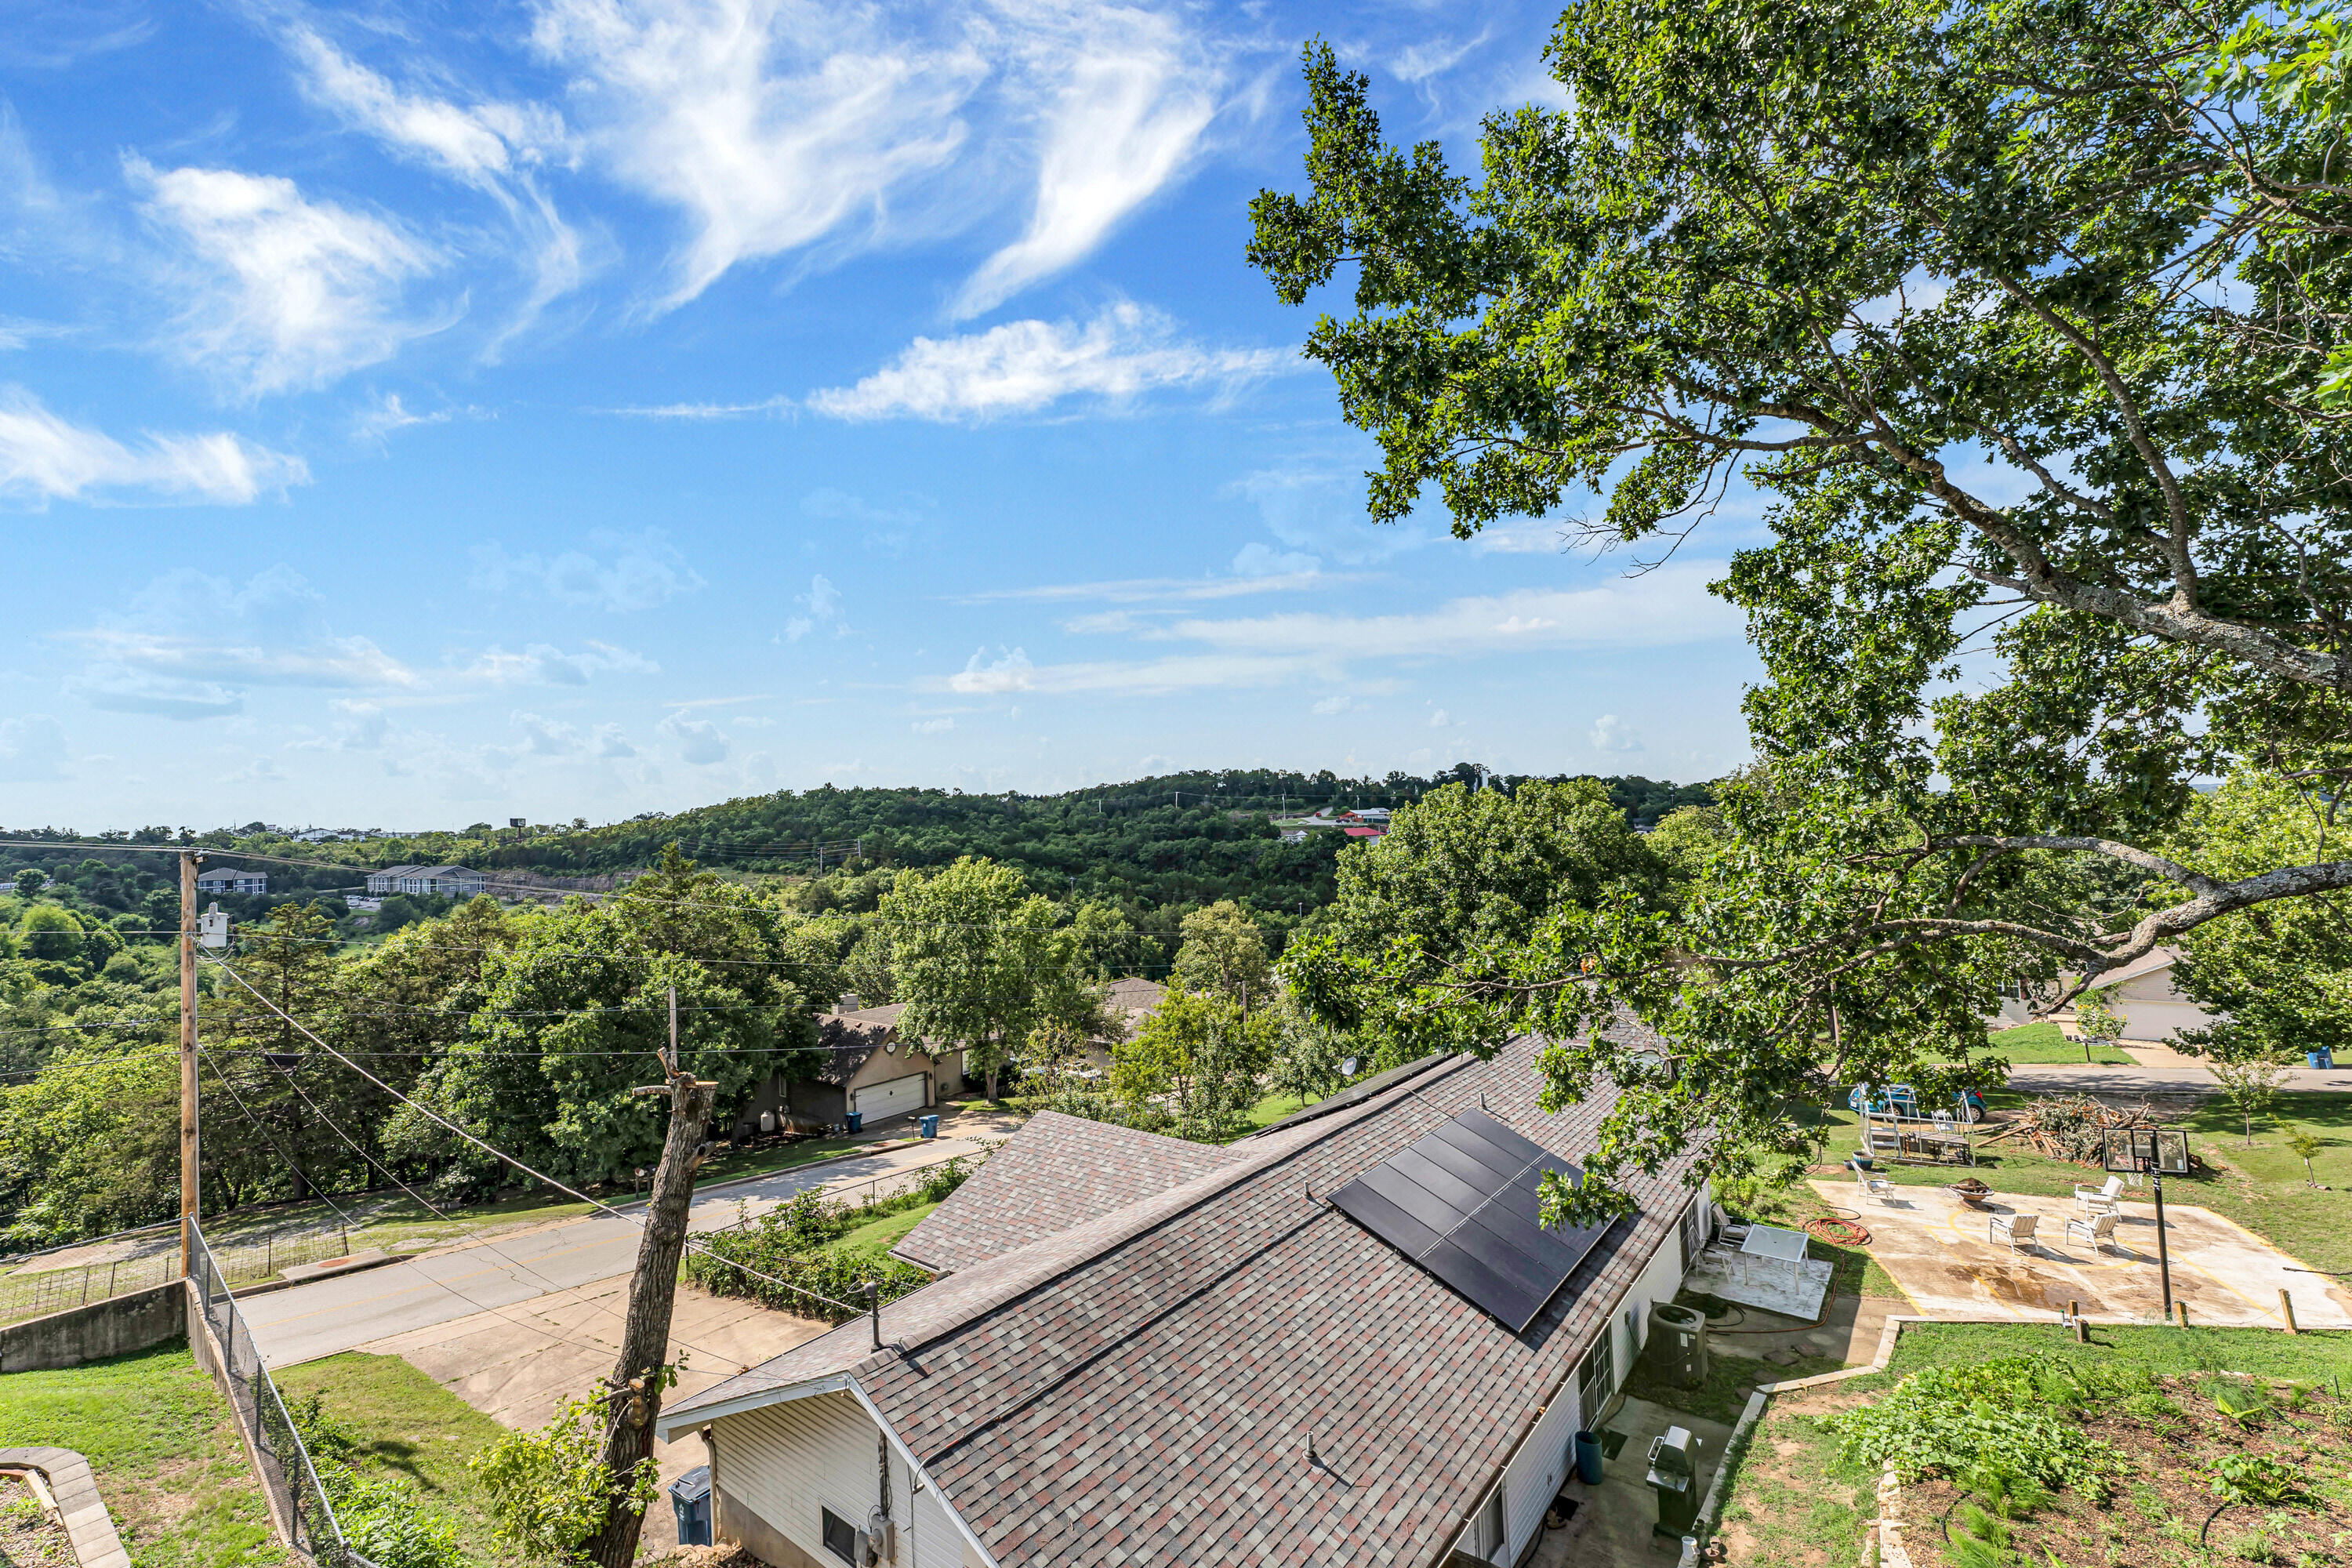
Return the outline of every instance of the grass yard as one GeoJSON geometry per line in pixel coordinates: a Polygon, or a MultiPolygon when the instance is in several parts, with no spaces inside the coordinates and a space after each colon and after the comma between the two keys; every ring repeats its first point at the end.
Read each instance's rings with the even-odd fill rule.
{"type": "Polygon", "coordinates": [[[2352,1332],[2308,1332],[2295,1337],[2264,1330],[2099,1327],[2087,1345],[2054,1325],[1933,1324],[1910,1328],[1901,1336],[1888,1371],[1777,1398],[1733,1457],[1721,1527],[1731,1563],[1780,1568],[1837,1568],[1874,1559],[1864,1547],[1864,1521],[1877,1516],[1876,1465],[1847,1458],[1833,1415],[1885,1398],[1907,1377],[1927,1369],[1973,1369],[2001,1358],[2035,1357],[2095,1377],[2156,1378],[2145,1393],[2077,1411],[2081,1429],[2112,1444],[2117,1468],[2114,1495],[2103,1505],[2067,1490],[1997,1525],[2014,1538],[1991,1556],[1946,1546],[1945,1522],[1965,1536],[1971,1501],[1949,1476],[1934,1472],[1905,1486],[1908,1542],[1917,1568],[1962,1568],[1979,1559],[2045,1568],[2221,1568],[2242,1562],[2316,1567],[2352,1561],[2352,1480],[2343,1462],[2352,1403],[2336,1391],[2352,1388],[2352,1332]],[[2305,1501],[2283,1505],[2235,1504],[2215,1524],[2207,1552],[2196,1538],[2214,1503],[2210,1467],[2224,1457],[2269,1454],[2310,1489],[2305,1501]],[[2273,1390],[2271,1404],[2247,1419],[2228,1416],[2218,1401],[2244,1387],[2273,1390]]]}
{"type": "Polygon", "coordinates": [[[292,1563],[273,1535],[262,1493],[249,1469],[227,1406],[209,1376],[198,1369],[182,1343],[70,1369],[0,1374],[0,1447],[58,1446],[76,1449],[86,1457],[132,1563],[139,1568],[258,1568],[292,1563]]]}
{"type": "Polygon", "coordinates": [[[1247,1124],[1242,1135],[1263,1129],[1318,1101],[1314,1098],[1306,1098],[1287,1092],[1278,1092],[1262,1099],[1245,1113],[1244,1120],[1247,1124]]]}
{"type": "Polygon", "coordinates": [[[351,1352],[289,1368],[277,1379],[290,1405],[317,1392],[325,1419],[353,1440],[343,1462],[366,1478],[400,1479],[415,1487],[427,1505],[455,1521],[459,1542],[477,1563],[545,1568],[541,1563],[495,1539],[487,1500],[467,1463],[506,1429],[398,1357],[351,1352]]]}
{"type": "Polygon", "coordinates": [[[884,1254],[940,1205],[936,1203],[924,1203],[857,1226],[818,1248],[819,1252],[873,1257],[884,1254]]]}
{"type": "Polygon", "coordinates": [[[2086,1058],[2084,1042],[2066,1038],[2057,1024],[2045,1021],[1993,1032],[1990,1037],[1990,1049],[2014,1065],[2092,1064],[2131,1066],[2135,1059],[2113,1046],[2093,1046],[2086,1058]]]}

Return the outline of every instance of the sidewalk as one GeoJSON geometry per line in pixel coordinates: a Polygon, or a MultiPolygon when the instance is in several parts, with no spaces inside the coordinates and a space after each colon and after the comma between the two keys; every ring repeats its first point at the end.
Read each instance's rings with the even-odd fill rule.
{"type": "MultiPolygon", "coordinates": [[[[2084,1093],[2102,1098],[2220,1094],[2221,1090],[2205,1066],[2150,1065],[2130,1066],[2051,1064],[2013,1067],[2007,1086],[2018,1091],[2037,1094],[2084,1093]]],[[[2352,1092],[2352,1067],[2321,1071],[2301,1067],[2288,1069],[2279,1088],[2285,1092],[2352,1092]]],[[[2165,1049],[2161,1054],[2183,1061],[2195,1061],[2165,1049]]]]}

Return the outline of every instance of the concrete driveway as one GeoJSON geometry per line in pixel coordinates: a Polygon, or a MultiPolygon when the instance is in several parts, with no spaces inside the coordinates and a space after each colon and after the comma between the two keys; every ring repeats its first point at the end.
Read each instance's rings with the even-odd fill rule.
{"type": "MultiPolygon", "coordinates": [[[[270,1366],[290,1365],[611,1280],[622,1282],[635,1265],[641,1227],[629,1219],[601,1216],[551,1224],[541,1229],[473,1241],[396,1264],[251,1298],[241,1305],[257,1343],[270,1366]]],[[[761,1215],[813,1185],[847,1200],[905,1190],[917,1179],[912,1168],[982,1151],[977,1139],[944,1139],[726,1185],[697,1195],[689,1225],[701,1232],[732,1225],[740,1214],[761,1215]]],[[[617,1324],[618,1305],[601,1308],[617,1324]]]]}
{"type": "MultiPolygon", "coordinates": [[[[1973,1210],[1939,1187],[1897,1186],[1892,1202],[1862,1205],[1861,1220],[1872,1233],[1870,1252],[1926,1316],[2048,1321],[2078,1301],[2084,1315],[2105,1321],[2158,1321],[2163,1309],[2152,1203],[2126,1203],[2115,1237],[2121,1248],[2096,1252],[2064,1228],[2076,1211],[2071,1200],[1994,1193],[1988,1210],[1973,1210]],[[1989,1222],[1997,1214],[2037,1215],[2037,1245],[2014,1252],[1989,1237],[1989,1222]]],[[[2166,1218],[2174,1300],[2188,1301],[2192,1325],[2284,1327],[2278,1293],[2290,1291],[2302,1327],[2352,1328],[2352,1292],[2221,1216],[2200,1207],[2167,1203],[2166,1218]]],[[[1853,1184],[1814,1182],[1825,1200],[1852,1207],[1853,1184]]]]}

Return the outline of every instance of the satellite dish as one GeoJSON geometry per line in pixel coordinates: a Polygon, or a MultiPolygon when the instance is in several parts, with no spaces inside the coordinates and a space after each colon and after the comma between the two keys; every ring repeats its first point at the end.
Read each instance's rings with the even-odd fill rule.
{"type": "Polygon", "coordinates": [[[1343,1077],[1353,1078],[1359,1069],[1360,1062],[1356,1057],[1349,1057],[1340,1065],[1340,1070],[1343,1077]]]}

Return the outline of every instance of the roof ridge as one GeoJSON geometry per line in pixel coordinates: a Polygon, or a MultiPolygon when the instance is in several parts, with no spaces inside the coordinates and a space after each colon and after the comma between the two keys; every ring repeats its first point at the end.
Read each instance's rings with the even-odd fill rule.
{"type": "MultiPolygon", "coordinates": [[[[955,1279],[984,1287],[961,1311],[951,1311],[943,1321],[890,1342],[902,1352],[927,1344],[1100,1257],[1388,1106],[1397,1098],[1410,1095],[1433,1075],[1422,1075],[1397,1086],[1393,1095],[1377,1096],[1349,1112],[1301,1125],[1289,1139],[1271,1140],[1256,1155],[1224,1163],[1193,1179],[959,1273],[955,1279]],[[992,1273],[1011,1276],[1002,1280],[973,1278],[992,1273]],[[1005,1268],[1018,1260],[1025,1268],[1005,1268]]],[[[1442,1075],[1477,1058],[1463,1055],[1433,1070],[1442,1075]]],[[[900,1305],[912,1305],[925,1291],[902,1299],[900,1305]]],[[[889,1311],[885,1309],[883,1327],[888,1339],[889,1311]]]]}
{"type": "MultiPolygon", "coordinates": [[[[664,1422],[772,1388],[790,1387],[831,1375],[861,1373],[883,1357],[908,1356],[1111,1252],[1246,1180],[1410,1098],[1424,1088],[1482,1059],[1465,1052],[1347,1110],[1277,1133],[1250,1153],[1172,1187],[949,1276],[881,1308],[879,1331],[886,1347],[873,1352],[858,1344],[852,1359],[795,1368],[793,1375],[756,1389],[740,1386],[761,1370],[755,1367],[728,1378],[664,1412],[664,1422]]],[[[867,1331],[854,1320],[773,1357],[765,1365],[802,1356],[824,1342],[867,1331]]]]}

